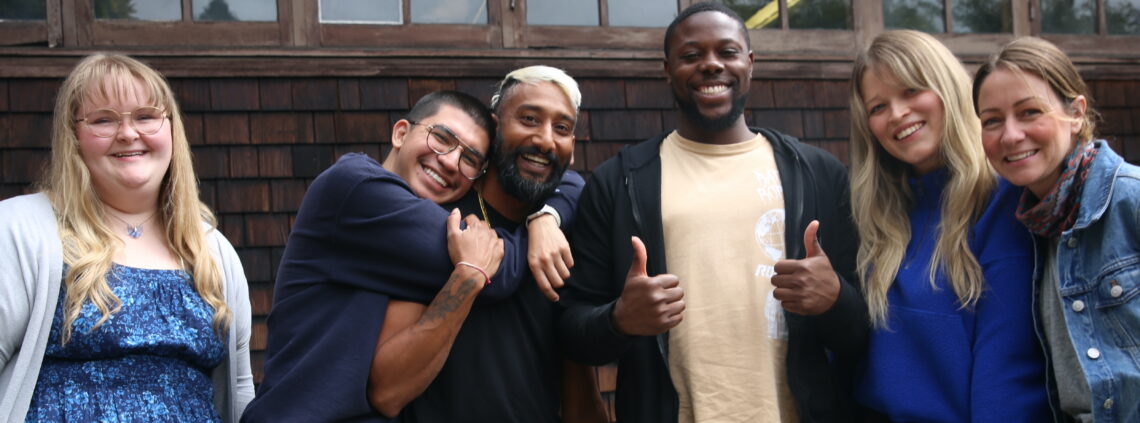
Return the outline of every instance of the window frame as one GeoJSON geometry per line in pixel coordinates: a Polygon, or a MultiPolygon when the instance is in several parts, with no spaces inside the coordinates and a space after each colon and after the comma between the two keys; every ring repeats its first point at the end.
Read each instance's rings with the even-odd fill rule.
{"type": "MultiPolygon", "coordinates": [[[[379,25],[319,23],[319,0],[277,0],[278,22],[201,22],[192,20],[191,0],[182,0],[183,19],[171,22],[95,20],[92,0],[45,0],[47,15],[44,21],[0,21],[0,38],[4,46],[63,48],[109,47],[176,52],[233,50],[233,56],[275,54],[288,57],[325,54],[312,51],[301,54],[294,47],[322,51],[327,47],[352,48],[363,51],[395,50],[407,57],[424,59],[443,58],[460,51],[491,57],[571,57],[588,60],[602,53],[635,58],[660,52],[664,28],[608,27],[608,1],[599,0],[599,26],[531,26],[526,24],[526,0],[487,0],[488,24],[480,25],[410,23],[410,0],[401,0],[404,23],[379,25]],[[143,44],[137,40],[161,40],[162,44],[143,44]]],[[[944,18],[952,32],[933,33],[961,57],[986,56],[1011,39],[1025,35],[1037,35],[1055,43],[1073,56],[1126,62],[1140,57],[1140,52],[1133,47],[1140,35],[1106,35],[1106,0],[1097,0],[1097,35],[1041,34],[1040,0],[1018,1],[1011,1],[1013,32],[997,34],[953,33],[953,9],[944,7],[944,18]]],[[[824,61],[853,56],[858,48],[883,31],[883,0],[850,0],[851,30],[789,29],[787,7],[788,0],[778,0],[781,27],[749,30],[750,38],[759,63],[766,60],[801,61],[824,61]]],[[[699,0],[677,0],[678,11],[699,0]]],[[[953,0],[941,0],[948,7],[953,0]]]]}

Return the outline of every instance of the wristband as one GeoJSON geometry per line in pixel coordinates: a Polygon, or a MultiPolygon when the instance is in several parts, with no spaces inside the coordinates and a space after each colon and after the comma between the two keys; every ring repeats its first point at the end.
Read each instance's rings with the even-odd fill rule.
{"type": "Polygon", "coordinates": [[[485,285],[490,285],[491,281],[486,271],[480,267],[474,264],[465,261],[461,261],[455,264],[458,265],[462,265],[470,267],[476,270],[485,277],[485,285]]]}
{"type": "Polygon", "coordinates": [[[547,214],[551,215],[555,220],[557,226],[561,228],[561,217],[557,210],[549,205],[544,205],[543,208],[538,211],[527,216],[526,223],[529,224],[532,220],[542,216],[542,215],[547,214]]]}

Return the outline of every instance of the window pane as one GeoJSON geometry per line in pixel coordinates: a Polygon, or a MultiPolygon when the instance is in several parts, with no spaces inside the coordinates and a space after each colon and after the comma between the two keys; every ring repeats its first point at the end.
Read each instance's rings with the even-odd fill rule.
{"type": "Polygon", "coordinates": [[[46,20],[45,0],[0,0],[0,20],[46,20]]]}
{"type": "Polygon", "coordinates": [[[787,4],[789,16],[789,27],[795,29],[851,29],[850,8],[849,0],[788,0],[787,4]]]}
{"type": "Polygon", "coordinates": [[[945,32],[945,23],[943,17],[943,7],[942,0],[883,0],[884,26],[889,29],[911,29],[930,33],[945,32]]]}
{"type": "Polygon", "coordinates": [[[94,10],[96,19],[123,19],[157,21],[177,21],[182,19],[181,0],[150,0],[144,1],[122,0],[94,0],[94,10]]]}
{"type": "Polygon", "coordinates": [[[378,24],[402,24],[402,13],[400,0],[320,0],[319,7],[319,18],[321,23],[355,23],[378,24]]]}
{"type": "Polygon", "coordinates": [[[1007,1],[981,0],[955,0],[953,4],[953,11],[954,25],[953,32],[958,33],[1012,33],[1012,18],[1011,3],[1007,1]]]}
{"type": "Polygon", "coordinates": [[[745,20],[745,24],[749,29],[770,28],[781,28],[778,5],[778,0],[721,0],[721,2],[736,12],[741,18],[745,20]]]}
{"type": "Polygon", "coordinates": [[[555,25],[578,26],[598,26],[599,24],[597,0],[530,0],[526,2],[527,12],[527,21],[529,25],[555,25]]]}
{"type": "Polygon", "coordinates": [[[277,9],[276,0],[193,0],[193,15],[195,20],[202,21],[277,21],[277,9]]]}
{"type": "Polygon", "coordinates": [[[1042,31],[1046,33],[1081,34],[1093,34],[1095,30],[1095,0],[1041,0],[1040,5],[1042,17],[1042,31]]]}
{"type": "Polygon", "coordinates": [[[487,18],[486,2],[482,0],[411,0],[411,21],[417,23],[471,24],[487,24],[487,18]]]}
{"type": "Polygon", "coordinates": [[[1106,0],[1106,14],[1107,32],[1110,34],[1127,34],[1136,35],[1140,34],[1140,0],[1106,0]]]}
{"type": "Polygon", "coordinates": [[[677,0],[608,0],[609,26],[648,27],[666,27],[677,14],[677,0]]]}

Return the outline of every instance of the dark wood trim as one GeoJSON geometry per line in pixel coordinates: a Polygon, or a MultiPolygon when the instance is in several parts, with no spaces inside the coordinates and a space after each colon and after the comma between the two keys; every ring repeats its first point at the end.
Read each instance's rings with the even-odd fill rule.
{"type": "Polygon", "coordinates": [[[319,24],[321,45],[327,47],[385,47],[410,49],[446,46],[446,48],[488,48],[494,45],[493,38],[498,32],[492,31],[489,25],[414,24],[394,25],[330,24],[319,24]]]}
{"type": "Polygon", "coordinates": [[[297,47],[314,47],[320,45],[319,0],[291,0],[292,5],[293,17],[291,24],[293,29],[290,45],[297,47]]]}
{"type": "Polygon", "coordinates": [[[181,0],[181,22],[188,23],[193,22],[193,17],[192,0],[181,0]]]}
{"type": "Polygon", "coordinates": [[[757,55],[772,54],[817,55],[825,56],[844,55],[854,55],[857,50],[855,31],[849,30],[816,30],[812,29],[790,30],[766,29],[754,29],[749,31],[752,47],[757,55]]]}
{"type": "Polygon", "coordinates": [[[855,30],[855,44],[857,49],[870,43],[873,38],[883,31],[883,11],[882,0],[852,1],[852,6],[853,26],[855,30]]]}
{"type": "Polygon", "coordinates": [[[204,46],[225,45],[249,47],[282,46],[279,24],[275,22],[159,22],[124,20],[96,20],[92,24],[94,39],[93,46],[154,46],[154,40],[162,40],[163,44],[169,46],[204,46]]]}
{"type": "Polygon", "coordinates": [[[50,41],[49,32],[49,26],[46,21],[13,21],[9,22],[3,22],[0,26],[0,44],[5,45],[23,45],[34,44],[49,45],[50,41]]]}
{"type": "Polygon", "coordinates": [[[787,0],[778,0],[778,10],[780,22],[781,22],[780,27],[783,30],[788,30],[790,27],[790,21],[788,5],[787,4],[787,0]]]}
{"type": "Polygon", "coordinates": [[[91,45],[92,35],[91,25],[94,19],[93,14],[93,5],[91,1],[79,0],[62,0],[62,11],[61,16],[64,41],[63,45],[69,47],[86,47],[91,45]]]}
{"type": "Polygon", "coordinates": [[[63,43],[63,34],[62,11],[60,0],[48,0],[46,3],[46,19],[48,38],[47,43],[50,48],[60,47],[63,43]]]}
{"type": "Polygon", "coordinates": [[[525,37],[527,48],[577,48],[594,49],[615,48],[634,49],[658,49],[665,32],[665,28],[622,28],[587,26],[535,26],[527,25],[521,29],[525,37]]]}
{"type": "Polygon", "coordinates": [[[598,2],[599,20],[599,27],[609,27],[608,4],[610,0],[594,0],[598,2]]]}
{"type": "Polygon", "coordinates": [[[1107,27],[1106,16],[1107,12],[1106,5],[1106,0],[1096,0],[1095,8],[1096,16],[1096,33],[1099,35],[1107,35],[1107,27]]]}
{"type": "Polygon", "coordinates": [[[524,35],[526,7],[525,3],[521,3],[516,0],[486,0],[497,4],[500,10],[502,33],[501,40],[503,48],[526,48],[524,35]],[[515,6],[511,7],[513,1],[515,6]]]}
{"type": "Polygon", "coordinates": [[[504,18],[502,10],[502,3],[494,0],[484,0],[487,8],[487,18],[488,26],[490,31],[489,38],[491,48],[503,48],[503,36],[504,38],[503,22],[504,18]]]}
{"type": "Polygon", "coordinates": [[[1012,28],[1014,36],[1021,36],[1033,34],[1032,26],[1033,22],[1030,17],[1030,13],[1032,6],[1031,1],[1024,2],[1016,1],[1011,2],[1012,28]]]}
{"type": "Polygon", "coordinates": [[[286,46],[291,46],[295,45],[295,37],[292,23],[294,20],[294,6],[292,0],[276,0],[277,8],[277,24],[279,45],[286,46]]]}
{"type": "Polygon", "coordinates": [[[968,57],[972,56],[987,57],[998,50],[1002,46],[1017,37],[1012,34],[959,34],[949,33],[947,34],[932,34],[937,38],[959,57],[968,57]]]}
{"type": "MultiPolygon", "coordinates": [[[[958,33],[954,25],[953,10],[953,0],[943,0],[943,7],[944,11],[943,15],[944,23],[944,33],[958,33]]],[[[1002,0],[1005,1],[1010,1],[1008,0],[1002,0]]]]}

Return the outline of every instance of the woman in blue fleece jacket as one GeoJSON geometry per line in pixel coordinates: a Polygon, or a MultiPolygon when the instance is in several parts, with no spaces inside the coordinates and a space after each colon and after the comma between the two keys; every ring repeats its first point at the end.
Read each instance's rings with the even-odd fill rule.
{"type": "Polygon", "coordinates": [[[1043,356],[1035,340],[1031,309],[1033,260],[1032,237],[1013,218],[1020,189],[996,178],[980,145],[980,126],[972,109],[969,75],[951,52],[933,37],[915,31],[890,31],[878,36],[856,60],[852,79],[851,116],[853,213],[861,240],[857,261],[874,329],[865,358],[856,373],[856,400],[869,410],[867,420],[919,422],[1019,421],[1038,422],[1048,419],[1043,356]]]}

